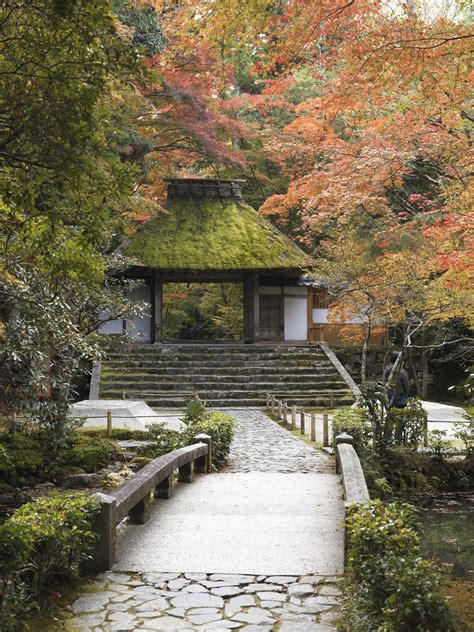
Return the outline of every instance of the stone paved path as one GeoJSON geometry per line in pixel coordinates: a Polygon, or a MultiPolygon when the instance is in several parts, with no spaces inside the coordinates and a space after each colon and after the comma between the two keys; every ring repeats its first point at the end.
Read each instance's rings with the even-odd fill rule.
{"type": "Polygon", "coordinates": [[[124,525],[119,528],[117,563],[113,570],[98,577],[91,592],[86,593],[73,604],[73,629],[94,632],[129,630],[203,630],[215,632],[233,629],[248,632],[332,632],[341,598],[337,585],[343,566],[343,506],[339,479],[333,472],[331,459],[280,427],[259,410],[226,410],[236,418],[237,429],[229,464],[221,473],[201,476],[192,484],[179,486],[173,499],[156,503],[150,521],[144,525],[124,525]]]}
{"type": "Polygon", "coordinates": [[[237,432],[232,447],[229,464],[224,471],[229,472],[278,472],[282,473],[328,472],[333,472],[333,465],[331,459],[325,453],[316,450],[277,424],[260,410],[234,410],[226,409],[225,412],[232,415],[237,421],[237,432]]]}

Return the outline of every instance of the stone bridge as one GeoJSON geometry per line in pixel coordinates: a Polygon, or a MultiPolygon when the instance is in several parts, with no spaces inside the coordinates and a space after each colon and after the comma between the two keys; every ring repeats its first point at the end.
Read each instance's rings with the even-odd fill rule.
{"type": "Polygon", "coordinates": [[[145,525],[121,524],[118,531],[116,564],[112,570],[97,576],[93,592],[84,593],[73,605],[73,629],[100,631],[111,630],[244,630],[248,632],[277,631],[320,632],[334,630],[341,598],[337,583],[343,572],[344,536],[341,524],[344,518],[343,494],[339,476],[335,472],[333,459],[282,428],[259,410],[228,410],[236,419],[237,429],[228,466],[221,473],[199,476],[192,485],[181,485],[172,499],[158,501],[151,506],[151,519],[145,525]]]}

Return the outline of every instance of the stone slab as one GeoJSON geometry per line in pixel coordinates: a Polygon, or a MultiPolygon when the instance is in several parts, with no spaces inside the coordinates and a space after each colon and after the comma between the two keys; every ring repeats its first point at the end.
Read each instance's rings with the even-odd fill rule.
{"type": "Polygon", "coordinates": [[[179,430],[183,425],[179,418],[176,414],[168,415],[164,410],[162,414],[155,411],[143,401],[125,400],[103,400],[101,399],[93,400],[88,399],[72,404],[69,409],[69,416],[74,417],[86,417],[83,427],[94,427],[105,428],[107,424],[107,411],[111,411],[112,415],[113,427],[134,430],[146,430],[147,426],[153,423],[162,422],[168,428],[174,430],[179,430]]]}
{"type": "Polygon", "coordinates": [[[310,574],[335,575],[343,572],[343,531],[341,526],[344,516],[340,478],[333,474],[292,474],[252,472],[241,474],[214,474],[200,477],[190,486],[181,485],[173,499],[154,503],[151,520],[144,525],[128,525],[119,527],[116,570],[137,571],[230,573],[278,575],[299,575],[310,574]]]}

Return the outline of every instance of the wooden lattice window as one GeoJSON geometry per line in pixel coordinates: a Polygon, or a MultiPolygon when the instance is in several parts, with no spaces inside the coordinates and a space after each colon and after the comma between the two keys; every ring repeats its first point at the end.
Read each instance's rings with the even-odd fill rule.
{"type": "Polygon", "coordinates": [[[313,307],[316,309],[328,309],[330,301],[329,295],[326,291],[322,290],[313,290],[313,307]]]}

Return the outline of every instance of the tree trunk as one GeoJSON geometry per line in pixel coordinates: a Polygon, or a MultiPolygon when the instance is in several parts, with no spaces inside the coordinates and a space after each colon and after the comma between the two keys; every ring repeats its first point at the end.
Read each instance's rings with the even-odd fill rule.
{"type": "Polygon", "coordinates": [[[429,372],[429,364],[428,359],[429,353],[428,349],[423,349],[421,354],[422,366],[422,384],[421,395],[423,399],[426,399],[428,394],[429,378],[430,377],[429,372]]]}
{"type": "Polygon", "coordinates": [[[367,377],[367,355],[370,337],[372,328],[370,318],[369,320],[361,354],[361,383],[365,384],[367,377]]]}
{"type": "Polygon", "coordinates": [[[408,347],[408,357],[414,380],[416,391],[418,396],[422,398],[422,388],[419,380],[416,366],[412,353],[412,349],[408,347]]]}

